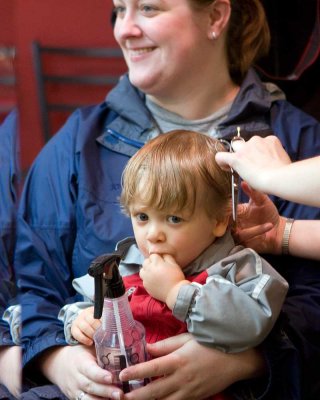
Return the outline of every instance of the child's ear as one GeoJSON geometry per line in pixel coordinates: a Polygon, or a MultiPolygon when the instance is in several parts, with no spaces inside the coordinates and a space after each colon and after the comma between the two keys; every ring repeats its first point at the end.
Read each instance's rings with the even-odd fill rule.
{"type": "Polygon", "coordinates": [[[224,235],[226,231],[229,224],[229,216],[227,216],[222,220],[215,220],[215,224],[213,229],[213,233],[215,237],[220,237],[224,235]]]}

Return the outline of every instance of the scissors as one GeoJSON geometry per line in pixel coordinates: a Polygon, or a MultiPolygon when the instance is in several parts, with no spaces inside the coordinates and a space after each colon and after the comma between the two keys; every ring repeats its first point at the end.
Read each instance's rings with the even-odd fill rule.
{"type": "MultiPolygon", "coordinates": [[[[237,209],[239,197],[239,186],[240,178],[238,174],[231,168],[230,167],[231,173],[231,184],[232,206],[232,212],[233,228],[237,227],[236,226],[237,216],[237,209]]],[[[237,142],[243,142],[245,141],[243,137],[241,136],[240,131],[240,127],[237,127],[237,132],[236,136],[232,137],[232,138],[230,142],[224,139],[219,139],[219,142],[223,144],[227,151],[231,152],[235,152],[236,150],[237,145],[236,147],[237,142]]]]}
{"type": "MultiPolygon", "coordinates": [[[[237,217],[237,209],[239,198],[239,188],[240,178],[238,174],[231,167],[231,181],[232,189],[231,187],[232,193],[232,213],[233,225],[234,229],[236,227],[237,217]]],[[[236,143],[240,141],[243,142],[245,141],[243,137],[241,137],[240,131],[240,127],[237,127],[237,135],[232,138],[230,144],[230,152],[235,152],[236,150],[236,143]]]]}

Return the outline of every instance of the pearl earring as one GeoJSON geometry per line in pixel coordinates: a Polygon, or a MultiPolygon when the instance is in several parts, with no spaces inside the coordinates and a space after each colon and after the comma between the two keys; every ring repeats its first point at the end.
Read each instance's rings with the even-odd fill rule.
{"type": "Polygon", "coordinates": [[[214,40],[218,37],[217,36],[215,31],[213,31],[212,30],[211,35],[212,40],[214,40]]]}

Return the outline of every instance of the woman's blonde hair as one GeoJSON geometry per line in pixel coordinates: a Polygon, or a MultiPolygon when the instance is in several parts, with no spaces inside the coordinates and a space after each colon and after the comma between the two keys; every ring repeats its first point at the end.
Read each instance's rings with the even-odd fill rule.
{"type": "Polygon", "coordinates": [[[218,220],[222,220],[230,213],[231,197],[231,177],[229,172],[221,170],[215,161],[215,155],[217,147],[221,146],[217,140],[200,133],[183,130],[175,130],[157,137],[149,142],[130,159],[123,173],[122,180],[122,191],[120,202],[123,210],[130,215],[130,207],[137,201],[141,201],[146,206],[150,206],[157,209],[177,212],[185,209],[193,213],[197,204],[204,208],[209,217],[214,217],[218,220]]]}
{"type": "MultiPolygon", "coordinates": [[[[256,63],[260,58],[268,53],[270,45],[270,32],[265,12],[260,0],[229,0],[231,7],[231,14],[227,33],[226,44],[227,57],[228,57],[229,72],[235,83],[240,84],[250,67],[256,63]]],[[[214,2],[214,0],[188,0],[195,9],[205,8],[214,2]]]]}

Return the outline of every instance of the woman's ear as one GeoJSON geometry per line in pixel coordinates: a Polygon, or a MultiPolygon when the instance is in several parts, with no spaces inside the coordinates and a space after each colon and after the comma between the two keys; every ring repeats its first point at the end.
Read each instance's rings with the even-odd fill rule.
{"type": "Polygon", "coordinates": [[[210,6],[210,21],[208,29],[208,39],[217,39],[225,29],[225,28],[229,21],[231,13],[231,9],[230,0],[214,0],[210,6]]]}
{"type": "Polygon", "coordinates": [[[215,222],[213,230],[213,235],[216,237],[222,237],[225,233],[228,227],[229,224],[229,220],[230,218],[228,214],[223,220],[215,220],[215,222]]]}

